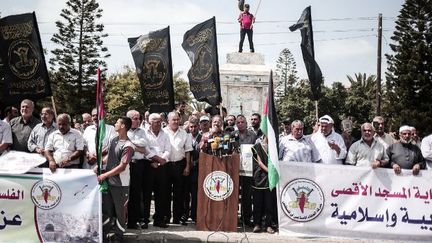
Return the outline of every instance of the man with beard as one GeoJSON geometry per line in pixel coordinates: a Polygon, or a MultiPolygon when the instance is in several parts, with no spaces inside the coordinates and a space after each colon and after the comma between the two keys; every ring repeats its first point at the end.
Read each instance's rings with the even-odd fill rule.
{"type": "Polygon", "coordinates": [[[322,160],[322,163],[327,164],[342,164],[347,154],[345,143],[341,135],[335,132],[333,127],[334,123],[333,119],[329,115],[325,115],[319,119],[320,127],[319,132],[312,134],[311,138],[319,152],[322,160]]]}
{"type": "Polygon", "coordinates": [[[187,221],[189,216],[194,222],[196,221],[197,201],[198,177],[198,166],[200,149],[199,146],[200,140],[201,142],[202,135],[199,131],[198,119],[191,117],[189,120],[189,126],[188,124],[189,131],[192,141],[191,162],[190,169],[190,173],[186,180],[185,185],[184,211],[182,218],[183,221],[187,221]],[[190,207],[188,206],[190,201],[190,207]]]}
{"type": "Polygon", "coordinates": [[[384,146],[380,143],[374,138],[374,129],[371,123],[364,123],[361,127],[362,138],[358,141],[352,144],[349,150],[346,162],[348,164],[359,166],[370,166],[374,169],[378,167],[386,167],[388,163],[388,157],[385,150],[384,146]]]}
{"type": "Polygon", "coordinates": [[[251,117],[251,127],[249,129],[254,132],[257,138],[261,137],[263,134],[262,130],[260,129],[261,119],[261,115],[257,113],[253,113],[251,117]]]}
{"type": "Polygon", "coordinates": [[[402,169],[411,169],[413,174],[416,175],[418,174],[420,169],[425,169],[425,162],[420,149],[415,145],[411,144],[411,130],[409,126],[402,126],[399,130],[399,135],[400,139],[399,142],[393,144],[388,147],[386,151],[390,162],[391,166],[396,174],[400,174],[402,169]]]}

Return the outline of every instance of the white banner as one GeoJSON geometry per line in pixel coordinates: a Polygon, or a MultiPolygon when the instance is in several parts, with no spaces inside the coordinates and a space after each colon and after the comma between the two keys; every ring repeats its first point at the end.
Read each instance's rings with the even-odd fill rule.
{"type": "Polygon", "coordinates": [[[45,157],[39,154],[35,153],[31,153],[16,151],[11,150],[11,151],[4,153],[0,156],[0,174],[22,174],[42,164],[46,161],[45,157]]]}
{"type": "Polygon", "coordinates": [[[244,144],[240,145],[241,156],[240,159],[240,166],[239,175],[242,176],[252,177],[253,175],[253,155],[252,150],[253,144],[244,144]]]}
{"type": "Polygon", "coordinates": [[[92,170],[76,169],[58,169],[53,175],[49,169],[33,169],[25,174],[16,175],[10,174],[0,174],[0,242],[102,242],[101,206],[101,196],[96,176],[92,170]]]}
{"type": "Polygon", "coordinates": [[[306,163],[280,162],[280,181],[277,189],[278,201],[279,229],[281,234],[297,235],[332,236],[355,238],[386,239],[390,240],[431,241],[432,237],[432,171],[422,170],[418,176],[413,176],[411,170],[403,170],[400,175],[396,175],[392,169],[376,169],[343,165],[329,165],[306,163]]]}

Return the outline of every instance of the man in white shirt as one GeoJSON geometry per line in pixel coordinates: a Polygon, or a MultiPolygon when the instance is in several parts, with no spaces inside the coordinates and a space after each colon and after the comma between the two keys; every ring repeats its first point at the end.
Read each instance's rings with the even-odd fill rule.
{"type": "Polygon", "coordinates": [[[426,163],[426,167],[428,170],[432,170],[432,134],[431,134],[422,139],[421,146],[421,151],[426,163]]]}
{"type": "Polygon", "coordinates": [[[8,150],[7,149],[12,143],[13,142],[12,137],[11,126],[6,122],[2,120],[0,120],[0,156],[4,151],[8,150]]]}
{"type": "Polygon", "coordinates": [[[135,110],[129,110],[125,115],[131,119],[131,127],[127,133],[129,140],[134,144],[135,150],[130,165],[130,185],[129,190],[128,213],[128,229],[148,229],[148,222],[139,222],[141,209],[141,198],[144,193],[144,179],[143,175],[146,169],[146,164],[149,168],[151,162],[146,157],[146,156],[151,159],[155,154],[150,153],[148,146],[148,142],[145,130],[140,127],[141,121],[139,112],[135,110]]]}
{"type": "Polygon", "coordinates": [[[326,115],[319,119],[319,123],[321,124],[319,132],[314,133],[311,137],[312,140],[319,152],[322,160],[322,163],[327,164],[342,164],[347,154],[346,146],[343,139],[341,135],[335,132],[333,128],[334,122],[330,116],[326,115]]]}
{"type": "Polygon", "coordinates": [[[385,167],[389,164],[389,159],[385,149],[383,145],[374,138],[374,126],[370,123],[364,123],[361,127],[362,138],[351,145],[348,154],[346,161],[346,164],[349,164],[359,166],[369,166],[373,168],[381,167],[385,167]]]}
{"type": "MultiPolygon", "coordinates": [[[[85,144],[84,161],[82,168],[86,169],[91,169],[95,167],[97,161],[96,148],[96,136],[97,128],[96,124],[97,122],[97,110],[98,109],[94,108],[91,113],[92,121],[93,119],[93,124],[89,125],[84,131],[83,136],[85,144]]],[[[105,123],[105,134],[102,146],[103,150],[106,151],[109,144],[109,141],[117,135],[113,126],[105,123]]],[[[104,156],[106,155],[104,152],[104,156]]]]}
{"type": "MultiPolygon", "coordinates": [[[[184,199],[183,192],[185,177],[189,175],[190,169],[190,152],[193,150],[191,137],[186,131],[179,127],[180,125],[180,116],[175,112],[170,112],[168,115],[168,126],[164,128],[164,132],[169,136],[171,147],[171,151],[168,162],[165,166],[167,170],[168,190],[167,189],[168,199],[172,192],[173,198],[173,224],[179,224],[186,225],[185,221],[181,219],[183,212],[183,203],[184,199]]],[[[167,217],[170,218],[171,214],[170,206],[167,212],[167,217]]]]}
{"type": "Polygon", "coordinates": [[[144,177],[144,220],[148,222],[150,215],[151,194],[154,187],[155,205],[155,213],[153,216],[154,222],[152,226],[164,228],[168,227],[167,223],[166,214],[169,207],[169,201],[167,189],[168,188],[167,173],[167,167],[165,165],[169,159],[171,151],[171,146],[169,136],[165,133],[161,127],[162,119],[161,115],[156,113],[149,114],[149,121],[150,125],[149,128],[145,130],[147,136],[150,153],[155,154],[151,159],[151,163],[147,163],[143,177],[144,177]]]}
{"type": "Polygon", "coordinates": [[[313,162],[317,163],[322,161],[319,153],[314,144],[309,137],[305,137],[303,133],[304,125],[303,121],[296,120],[291,123],[291,133],[286,136],[282,137],[279,144],[279,158],[283,161],[306,162],[313,162]]]}
{"type": "Polygon", "coordinates": [[[57,119],[57,123],[58,129],[49,135],[47,143],[45,146],[45,155],[49,163],[49,168],[54,171],[58,168],[78,168],[80,163],[79,158],[83,154],[84,146],[84,140],[80,132],[74,129],[71,129],[71,117],[67,114],[60,114],[57,119]]]}

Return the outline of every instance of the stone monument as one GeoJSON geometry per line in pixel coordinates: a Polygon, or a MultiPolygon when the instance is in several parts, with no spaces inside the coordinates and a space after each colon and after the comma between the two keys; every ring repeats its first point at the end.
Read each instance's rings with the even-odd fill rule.
{"type": "Polygon", "coordinates": [[[271,68],[265,65],[264,55],[259,53],[239,53],[228,53],[227,56],[226,64],[221,65],[219,69],[220,73],[221,91],[222,95],[223,105],[227,110],[227,115],[236,115],[243,114],[248,120],[249,126],[250,124],[249,119],[253,113],[257,113],[262,114],[264,104],[267,93],[270,72],[271,68]]]}

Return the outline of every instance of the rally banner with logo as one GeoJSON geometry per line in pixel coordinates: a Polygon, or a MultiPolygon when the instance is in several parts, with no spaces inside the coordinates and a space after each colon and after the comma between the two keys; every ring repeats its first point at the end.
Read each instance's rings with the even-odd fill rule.
{"type": "Polygon", "coordinates": [[[34,12],[25,14],[8,16],[0,19],[0,54],[4,64],[4,69],[5,73],[4,80],[3,92],[5,96],[5,102],[12,104],[26,98],[35,100],[52,95],[49,79],[44,57],[38,28],[35,14],[34,12]]]}
{"type": "Polygon", "coordinates": [[[0,224],[0,242],[102,242],[101,198],[96,177],[92,170],[65,169],[58,169],[55,173],[51,173],[49,169],[34,169],[24,174],[0,174],[0,203],[1,207],[0,224]]]}
{"type": "Polygon", "coordinates": [[[354,238],[363,238],[397,240],[407,240],[430,241],[432,237],[432,171],[422,170],[418,176],[413,176],[411,170],[403,170],[400,175],[395,175],[393,170],[380,168],[376,169],[343,165],[327,165],[307,163],[280,162],[280,180],[278,186],[278,201],[279,229],[281,234],[324,236],[336,236],[354,238]]]}
{"type": "Polygon", "coordinates": [[[219,105],[222,100],[221,96],[217,48],[216,25],[215,17],[214,17],[206,21],[195,26],[184,34],[182,46],[186,52],[192,64],[191,68],[188,72],[188,77],[191,91],[196,99],[199,101],[203,101],[213,106],[219,105]]]}
{"type": "Polygon", "coordinates": [[[144,104],[149,105],[151,113],[156,112],[171,112],[174,108],[174,96],[173,79],[171,54],[170,35],[169,26],[167,28],[151,32],[147,35],[143,35],[137,38],[129,38],[128,40],[129,44],[136,68],[136,71],[140,82],[144,104]]]}

